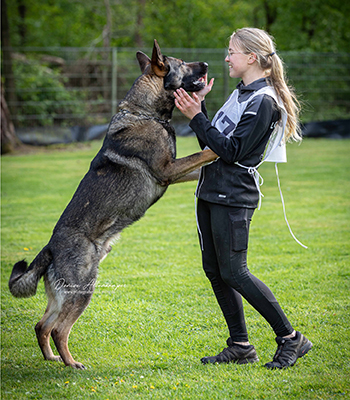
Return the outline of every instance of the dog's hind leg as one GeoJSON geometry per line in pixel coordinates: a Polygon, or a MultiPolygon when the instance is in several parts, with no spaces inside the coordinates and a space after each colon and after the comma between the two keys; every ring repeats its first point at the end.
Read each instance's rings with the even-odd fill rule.
{"type": "Polygon", "coordinates": [[[85,369],[84,365],[74,360],[69,350],[68,345],[68,338],[72,327],[77,320],[83,312],[89,303],[90,299],[83,295],[78,301],[79,305],[75,304],[64,304],[62,308],[66,311],[62,311],[58,317],[57,322],[52,332],[52,337],[59,353],[62,359],[66,366],[70,366],[75,369],[85,369]]]}
{"type": "Polygon", "coordinates": [[[51,348],[50,341],[51,332],[55,325],[59,314],[55,300],[50,299],[46,310],[42,318],[35,327],[36,336],[37,336],[38,343],[43,354],[45,360],[54,361],[62,361],[61,356],[55,356],[51,348]]]}

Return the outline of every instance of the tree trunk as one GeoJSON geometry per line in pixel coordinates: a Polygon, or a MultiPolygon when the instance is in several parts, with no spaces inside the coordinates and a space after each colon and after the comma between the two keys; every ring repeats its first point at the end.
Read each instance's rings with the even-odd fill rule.
{"type": "MultiPolygon", "coordinates": [[[[110,46],[111,32],[112,28],[111,11],[110,4],[109,0],[104,0],[106,11],[106,24],[103,30],[103,44],[104,48],[109,48],[110,46]]],[[[108,81],[108,75],[109,71],[108,62],[110,55],[110,53],[105,50],[102,54],[106,64],[102,68],[102,77],[103,91],[103,95],[106,102],[110,96],[110,91],[109,87],[110,85],[108,81]]]]}
{"type": "Polygon", "coordinates": [[[3,66],[3,71],[5,94],[11,115],[16,115],[16,101],[17,101],[15,89],[15,82],[13,74],[11,52],[10,35],[8,19],[7,12],[7,5],[6,0],[1,0],[1,39],[3,58],[2,62],[3,66]]]}
{"type": "Polygon", "coordinates": [[[277,17],[277,8],[269,3],[267,0],[265,0],[263,4],[264,4],[264,6],[266,17],[266,31],[269,32],[271,31],[271,26],[275,21],[277,17]]]}
{"type": "Polygon", "coordinates": [[[25,46],[26,44],[27,29],[25,20],[27,12],[27,8],[25,3],[24,0],[17,0],[17,7],[20,19],[19,18],[18,28],[19,26],[20,44],[21,46],[25,46]]]}
{"type": "Polygon", "coordinates": [[[14,126],[11,120],[10,112],[9,112],[6,101],[4,97],[2,87],[1,88],[1,154],[11,153],[13,150],[21,144],[20,140],[16,137],[14,126]]]}
{"type": "Polygon", "coordinates": [[[138,0],[137,13],[136,17],[135,36],[134,34],[135,39],[135,43],[138,48],[142,48],[144,46],[144,42],[142,37],[144,25],[143,19],[145,11],[146,0],[138,0]]]}

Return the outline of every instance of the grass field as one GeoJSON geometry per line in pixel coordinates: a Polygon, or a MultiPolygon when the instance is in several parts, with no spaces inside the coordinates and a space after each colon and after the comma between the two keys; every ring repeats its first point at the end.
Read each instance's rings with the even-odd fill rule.
{"type": "MultiPolygon", "coordinates": [[[[278,167],[289,220],[295,234],[309,249],[304,249],[292,240],[284,220],[273,165],[266,163],[259,169],[265,181],[262,191],[265,195],[261,209],[253,217],[249,255],[249,269],[271,288],[296,329],[302,331],[314,344],[314,348],[292,368],[280,371],[267,371],[262,365],[271,360],[276,348],[273,331],[258,313],[245,303],[246,316],[251,342],[256,348],[261,361],[253,365],[201,365],[200,358],[221,351],[228,336],[227,329],[208,282],[202,271],[194,215],[194,182],[172,186],[158,203],[150,208],[143,219],[124,231],[120,240],[100,266],[99,279],[91,304],[73,327],[70,337],[70,349],[75,359],[88,367],[85,371],[72,370],[59,363],[45,362],[36,341],[34,327],[44,312],[46,301],[43,282],[39,283],[37,296],[27,299],[15,299],[9,293],[7,283],[13,264],[24,257],[30,262],[46,243],[57,220],[101,144],[95,142],[83,148],[54,149],[33,154],[2,157],[2,163],[1,346],[1,399],[221,399],[350,399],[349,293],[350,265],[349,259],[350,241],[349,215],[350,195],[350,140],[304,140],[302,145],[288,145],[288,163],[278,167]]],[[[178,138],[179,157],[197,150],[195,138],[178,138]]]]}

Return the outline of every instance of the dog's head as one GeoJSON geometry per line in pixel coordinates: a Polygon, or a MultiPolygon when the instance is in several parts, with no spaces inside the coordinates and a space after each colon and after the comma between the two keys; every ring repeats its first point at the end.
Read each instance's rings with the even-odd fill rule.
{"type": "Polygon", "coordinates": [[[154,46],[151,60],[148,56],[141,52],[137,52],[137,57],[142,73],[153,73],[159,77],[164,79],[164,87],[166,90],[173,91],[183,87],[186,91],[195,92],[201,90],[205,85],[204,77],[208,69],[208,64],[204,62],[199,62],[187,63],[180,59],[163,55],[156,40],[154,40],[154,46]]]}

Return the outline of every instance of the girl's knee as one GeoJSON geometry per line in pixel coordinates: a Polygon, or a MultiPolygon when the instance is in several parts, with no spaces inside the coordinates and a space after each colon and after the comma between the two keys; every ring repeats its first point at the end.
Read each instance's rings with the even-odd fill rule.
{"type": "Polygon", "coordinates": [[[210,269],[203,267],[205,268],[203,268],[207,278],[208,278],[211,283],[219,278],[221,278],[219,270],[210,269]]]}
{"type": "Polygon", "coordinates": [[[238,291],[242,288],[249,277],[249,271],[247,267],[242,267],[238,269],[228,268],[226,269],[221,272],[221,278],[225,283],[233,288],[238,291]]]}

